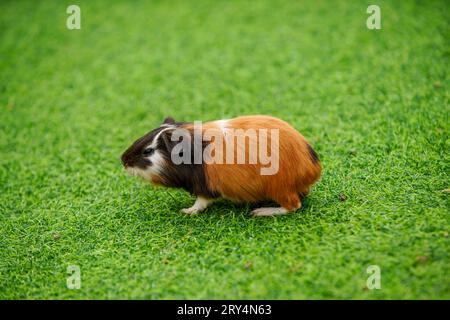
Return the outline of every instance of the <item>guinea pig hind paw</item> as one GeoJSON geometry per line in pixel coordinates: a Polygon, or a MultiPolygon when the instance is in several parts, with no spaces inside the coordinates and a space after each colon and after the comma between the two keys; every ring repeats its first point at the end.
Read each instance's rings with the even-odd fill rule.
{"type": "Polygon", "coordinates": [[[194,207],[189,207],[191,208],[185,208],[181,209],[181,212],[188,215],[192,215],[196,214],[201,211],[199,210],[198,209],[194,207]]]}
{"type": "Polygon", "coordinates": [[[255,217],[258,216],[266,216],[283,215],[287,214],[289,211],[286,209],[282,207],[260,207],[262,208],[258,208],[251,211],[251,216],[255,217]]]}

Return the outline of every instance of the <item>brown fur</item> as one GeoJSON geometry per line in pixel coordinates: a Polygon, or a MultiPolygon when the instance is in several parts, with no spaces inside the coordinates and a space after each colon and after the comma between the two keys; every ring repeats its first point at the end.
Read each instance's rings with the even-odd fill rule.
{"type": "MultiPolygon", "coordinates": [[[[226,121],[226,127],[233,129],[255,129],[258,133],[258,129],[279,129],[279,171],[273,175],[261,175],[260,168],[267,166],[260,163],[252,164],[248,164],[250,140],[245,138],[246,164],[205,164],[206,181],[208,188],[228,199],[239,202],[253,202],[270,199],[276,202],[289,211],[294,211],[301,207],[301,196],[308,194],[310,186],[319,179],[321,172],[321,167],[316,154],[302,135],[287,123],[277,118],[266,116],[243,116],[226,121]]],[[[203,123],[203,131],[213,128],[222,132],[222,130],[216,121],[203,123]]],[[[186,124],[186,128],[192,128],[192,124],[186,124]]],[[[235,148],[235,163],[237,155],[237,148],[235,148]]],[[[225,144],[223,153],[225,158],[225,144]]],[[[270,142],[270,133],[268,136],[270,142]]]]}

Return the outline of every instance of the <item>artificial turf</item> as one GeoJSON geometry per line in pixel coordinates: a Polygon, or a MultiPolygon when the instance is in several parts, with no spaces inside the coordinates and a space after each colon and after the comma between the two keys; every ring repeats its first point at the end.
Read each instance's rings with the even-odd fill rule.
{"type": "Polygon", "coordinates": [[[76,1],[81,9],[81,30],[66,29],[67,7],[72,1],[0,1],[0,299],[88,298],[297,299],[312,298],[363,299],[450,298],[449,192],[441,191],[449,188],[449,13],[447,1],[376,1],[381,8],[382,30],[370,30],[366,28],[367,1],[76,1]],[[130,143],[170,115],[181,121],[224,119],[247,114],[267,114],[285,119],[307,137],[322,159],[323,175],[297,213],[274,218],[250,218],[248,205],[239,206],[223,200],[196,216],[184,216],[179,210],[192,204],[194,198],[184,191],[152,187],[126,174],[118,158],[130,143]],[[381,289],[366,289],[367,266],[378,265],[381,270],[381,289]],[[81,288],[75,291],[66,287],[68,265],[79,265],[81,272],[81,288]]]}

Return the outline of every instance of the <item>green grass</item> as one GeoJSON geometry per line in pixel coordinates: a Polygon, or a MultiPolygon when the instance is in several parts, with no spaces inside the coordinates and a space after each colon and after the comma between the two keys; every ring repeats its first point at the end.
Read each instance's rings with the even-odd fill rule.
{"type": "Polygon", "coordinates": [[[449,95],[448,86],[450,22],[447,1],[377,1],[382,11],[382,30],[367,30],[365,1],[106,1],[77,1],[81,8],[82,30],[68,31],[65,26],[69,1],[1,1],[0,14],[0,299],[109,298],[165,299],[170,298],[288,299],[321,298],[386,299],[427,298],[450,299],[450,233],[449,194],[441,191],[449,187],[449,95]],[[249,208],[222,201],[195,217],[186,217],[178,211],[192,204],[193,198],[182,190],[153,188],[125,173],[118,158],[133,140],[160,124],[165,115],[186,121],[228,118],[245,114],[267,114],[285,119],[306,136],[322,158],[323,176],[297,214],[274,218],[249,218],[249,208]],[[380,265],[382,290],[365,290],[368,265],[380,265]],[[80,291],[66,288],[67,265],[80,265],[82,284],[80,291]],[[339,201],[342,193],[348,200],[339,201]]]}

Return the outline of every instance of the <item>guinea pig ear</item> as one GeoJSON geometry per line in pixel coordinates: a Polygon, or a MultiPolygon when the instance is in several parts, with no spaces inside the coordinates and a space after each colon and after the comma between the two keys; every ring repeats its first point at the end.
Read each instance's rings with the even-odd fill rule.
{"type": "Polygon", "coordinates": [[[165,117],[163,124],[168,124],[172,125],[175,124],[175,120],[171,117],[167,117],[166,119],[165,117]]]}
{"type": "Polygon", "coordinates": [[[174,145],[176,143],[172,141],[171,140],[173,130],[167,130],[162,133],[161,134],[160,138],[162,141],[167,151],[173,150],[172,149],[174,145]]]}

